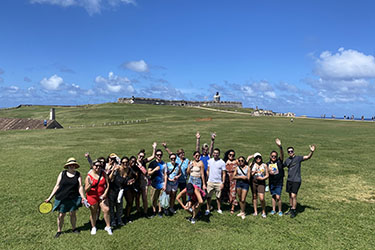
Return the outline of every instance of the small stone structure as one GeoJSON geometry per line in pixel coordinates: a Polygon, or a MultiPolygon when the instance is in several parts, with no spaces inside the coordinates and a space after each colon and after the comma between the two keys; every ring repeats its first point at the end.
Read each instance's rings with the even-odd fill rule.
{"type": "Polygon", "coordinates": [[[242,108],[242,102],[222,101],[217,102],[215,101],[196,101],[174,100],[167,100],[155,98],[142,98],[134,97],[134,96],[130,98],[120,98],[118,99],[118,103],[136,104],[146,104],[161,105],[182,106],[192,106],[213,107],[235,108],[242,108]]]}
{"type": "MultiPolygon", "coordinates": [[[[55,120],[56,116],[55,115],[55,108],[51,108],[50,111],[50,120],[41,120],[26,118],[0,118],[0,130],[19,130],[40,129],[56,129],[63,128],[63,126],[55,120]]],[[[22,105],[19,106],[15,109],[22,107],[22,105]]]]}
{"type": "Polygon", "coordinates": [[[20,118],[0,118],[0,130],[19,130],[40,129],[48,129],[63,128],[61,124],[60,124],[55,120],[46,120],[48,121],[20,118]]]}

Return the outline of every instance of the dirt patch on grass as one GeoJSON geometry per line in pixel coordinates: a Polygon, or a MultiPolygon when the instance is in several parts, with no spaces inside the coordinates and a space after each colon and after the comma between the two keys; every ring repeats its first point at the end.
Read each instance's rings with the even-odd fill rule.
{"type": "Polygon", "coordinates": [[[208,118],[197,118],[196,121],[198,122],[211,121],[212,121],[212,118],[210,117],[206,117],[208,118]]]}
{"type": "Polygon", "coordinates": [[[333,178],[327,177],[322,177],[314,176],[309,178],[309,182],[318,183],[324,186],[322,192],[318,195],[323,198],[328,200],[335,201],[351,202],[356,201],[371,203],[375,203],[375,187],[370,185],[361,177],[357,175],[348,175],[346,176],[337,176],[333,178]]]}

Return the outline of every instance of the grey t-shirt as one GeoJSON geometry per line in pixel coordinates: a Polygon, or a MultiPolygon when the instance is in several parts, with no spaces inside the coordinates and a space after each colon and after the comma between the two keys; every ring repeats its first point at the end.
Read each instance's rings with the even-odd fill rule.
{"type": "Polygon", "coordinates": [[[291,158],[290,157],[285,160],[284,164],[288,169],[288,181],[297,182],[301,182],[301,163],[303,160],[303,156],[293,156],[295,157],[291,158]]]}

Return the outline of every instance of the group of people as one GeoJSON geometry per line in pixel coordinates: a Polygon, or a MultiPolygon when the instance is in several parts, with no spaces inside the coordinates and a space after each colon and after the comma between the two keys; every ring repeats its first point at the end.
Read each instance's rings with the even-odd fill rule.
{"type": "Polygon", "coordinates": [[[200,148],[200,133],[196,132],[196,150],[193,154],[193,160],[186,159],[184,149],[178,149],[175,153],[169,149],[167,143],[161,143],[168,155],[169,160],[166,164],[162,159],[164,150],[157,148],[157,142],[153,143],[151,156],[147,157],[144,149],[140,150],[136,156],[118,158],[117,154],[111,153],[107,158],[101,157],[93,161],[89,154],[85,154],[90,166],[83,188],[81,174],[76,169],[81,167],[74,158],[69,158],[64,166],[65,170],[60,173],[55,186],[50,195],[45,201],[49,202],[55,195],[55,200],[53,210],[59,212],[57,220],[58,229],[55,238],[61,236],[65,214],[69,212],[73,233],[79,233],[76,227],[76,210],[83,204],[90,209],[91,234],[95,235],[97,230],[96,224],[101,211],[106,225],[104,229],[111,236],[113,227],[122,226],[131,221],[131,213],[134,201],[137,213],[149,218],[156,216],[171,215],[176,214],[175,205],[176,200],[190,215],[189,220],[193,225],[206,200],[205,216],[209,215],[213,209],[211,205],[213,194],[215,194],[217,207],[217,213],[222,214],[221,203],[227,201],[230,205],[230,213],[234,214],[235,208],[239,203],[240,211],[237,215],[245,220],[246,212],[246,197],[250,188],[252,192],[253,216],[258,216],[258,197],[261,205],[261,217],[266,219],[265,191],[267,178],[272,199],[272,208],[271,215],[277,214],[283,217],[281,194],[284,182],[284,168],[288,168],[288,175],[285,192],[289,193],[290,208],[284,215],[290,214],[291,219],[297,215],[297,196],[301,183],[301,162],[311,158],[316,147],[310,145],[310,153],[304,157],[295,155],[293,146],[287,148],[288,157],[284,160],[284,152],[279,138],[275,140],[280,152],[271,151],[269,160],[263,160],[262,155],[258,152],[246,157],[242,156],[236,157],[235,151],[231,149],[224,153],[224,159],[220,158],[221,151],[213,145],[217,134],[212,133],[210,146],[205,143],[200,148]],[[169,195],[169,206],[162,207],[160,201],[162,196],[169,195]],[[148,194],[150,190],[152,214],[148,214],[148,194]],[[142,196],[143,210],[139,204],[142,196]],[[123,202],[124,198],[126,202],[125,211],[123,202]]]}

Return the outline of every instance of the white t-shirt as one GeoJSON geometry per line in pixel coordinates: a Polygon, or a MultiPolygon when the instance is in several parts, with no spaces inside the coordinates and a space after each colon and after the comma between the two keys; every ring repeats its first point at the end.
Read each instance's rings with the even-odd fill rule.
{"type": "Polygon", "coordinates": [[[208,182],[216,182],[222,183],[222,171],[224,171],[226,170],[226,166],[224,161],[220,159],[216,161],[214,160],[216,159],[212,158],[208,160],[209,172],[208,182]]]}

